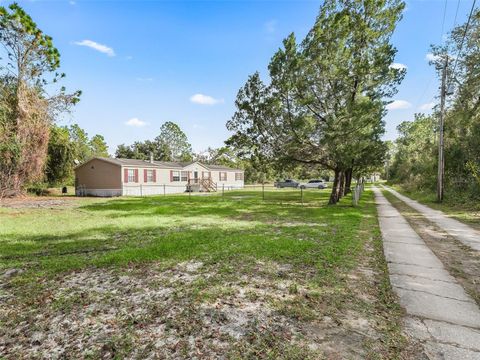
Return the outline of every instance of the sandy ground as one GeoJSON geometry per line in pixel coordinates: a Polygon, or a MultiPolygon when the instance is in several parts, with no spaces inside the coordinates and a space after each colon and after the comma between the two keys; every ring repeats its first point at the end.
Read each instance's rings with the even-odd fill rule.
{"type": "MultiPolygon", "coordinates": [[[[248,271],[239,270],[225,277],[221,268],[199,262],[185,262],[166,268],[157,264],[120,270],[90,269],[74,272],[43,281],[34,296],[19,299],[10,285],[17,274],[3,275],[4,283],[0,305],[0,322],[4,325],[0,331],[0,353],[7,359],[32,358],[75,358],[184,359],[267,358],[302,359],[364,359],[375,353],[380,356],[385,350],[381,330],[387,324],[384,313],[378,312],[374,290],[377,281],[375,271],[367,266],[356,269],[346,276],[350,293],[330,295],[336,289],[324,287],[325,294],[310,288],[307,282],[295,277],[288,264],[258,263],[248,271]]],[[[308,279],[309,273],[304,273],[304,279],[308,279]]]]}
{"type": "Polygon", "coordinates": [[[20,209],[39,208],[46,208],[50,209],[54,208],[75,206],[76,202],[79,198],[71,196],[59,197],[45,197],[26,196],[22,197],[0,199],[0,207],[20,209]]]}

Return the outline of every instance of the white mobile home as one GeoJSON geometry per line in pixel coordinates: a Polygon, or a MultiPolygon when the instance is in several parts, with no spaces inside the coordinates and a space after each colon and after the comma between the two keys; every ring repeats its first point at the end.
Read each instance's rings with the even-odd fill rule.
{"type": "Polygon", "coordinates": [[[188,191],[202,191],[206,192],[227,189],[244,188],[244,171],[240,169],[235,169],[220,165],[208,165],[197,162],[169,162],[128,159],[104,158],[97,157],[89,160],[75,168],[75,187],[77,196],[99,196],[146,195],[180,193],[188,191]]]}

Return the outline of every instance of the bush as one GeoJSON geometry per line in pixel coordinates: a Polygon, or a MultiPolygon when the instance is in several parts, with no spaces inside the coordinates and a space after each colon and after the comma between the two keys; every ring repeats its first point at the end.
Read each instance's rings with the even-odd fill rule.
{"type": "Polygon", "coordinates": [[[34,183],[36,184],[32,184],[28,187],[27,188],[27,193],[32,194],[39,196],[46,196],[50,195],[50,192],[48,188],[46,183],[34,183]]]}

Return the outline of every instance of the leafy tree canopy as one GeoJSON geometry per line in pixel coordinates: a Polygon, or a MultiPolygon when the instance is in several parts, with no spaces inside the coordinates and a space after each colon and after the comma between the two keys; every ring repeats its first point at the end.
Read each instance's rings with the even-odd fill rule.
{"type": "Polygon", "coordinates": [[[60,184],[73,184],[74,167],[76,166],[76,162],[83,162],[95,156],[104,157],[108,157],[108,148],[103,137],[97,134],[90,139],[85,131],[79,125],[75,124],[69,127],[54,125],[51,126],[49,143],[48,144],[48,154],[45,172],[47,183],[52,186],[60,184]]]}
{"type": "MultiPolygon", "coordinates": [[[[240,89],[236,102],[237,111],[227,124],[227,128],[234,133],[227,142],[242,156],[257,162],[261,167],[271,163],[276,168],[294,167],[303,164],[307,166],[318,166],[335,171],[336,185],[344,182],[343,177],[370,166],[382,164],[386,149],[381,139],[384,132],[383,116],[387,99],[396,93],[396,87],[403,78],[405,71],[391,68],[396,51],[390,43],[390,39],[404,8],[404,3],[398,0],[355,1],[347,0],[326,0],[321,7],[316,22],[304,40],[298,44],[293,33],[284,40],[283,47],[275,53],[269,65],[270,82],[267,86],[261,79],[258,73],[251,75],[244,87],[240,89]]],[[[342,194],[340,187],[333,187],[330,203],[335,203],[342,194]]]]}
{"type": "Polygon", "coordinates": [[[188,161],[192,160],[192,148],[185,133],[180,128],[178,125],[172,122],[165,122],[160,128],[160,134],[155,139],[155,145],[163,154],[164,160],[171,161],[188,161]]]}

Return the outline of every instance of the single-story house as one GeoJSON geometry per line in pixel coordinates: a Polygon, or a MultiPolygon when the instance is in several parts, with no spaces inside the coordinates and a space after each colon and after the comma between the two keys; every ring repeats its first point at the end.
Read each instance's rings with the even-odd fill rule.
{"type": "Polygon", "coordinates": [[[220,165],[208,165],[197,162],[167,162],[161,161],[95,157],[75,167],[75,187],[77,196],[100,196],[104,197],[128,195],[139,196],[147,195],[180,193],[188,191],[210,191],[227,190],[244,187],[244,171],[240,169],[235,169],[220,165]]]}

